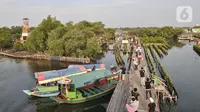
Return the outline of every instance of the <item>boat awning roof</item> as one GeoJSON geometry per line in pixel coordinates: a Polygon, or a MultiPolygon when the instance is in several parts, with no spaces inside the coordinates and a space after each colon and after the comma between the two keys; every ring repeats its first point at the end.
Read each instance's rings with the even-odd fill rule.
{"type": "Polygon", "coordinates": [[[111,76],[112,75],[111,71],[110,71],[107,69],[103,69],[99,70],[89,72],[85,73],[84,73],[80,75],[77,75],[69,77],[69,78],[73,80],[71,81],[75,84],[76,88],[81,87],[88,84],[93,82],[98,79],[108,76],[111,76]]]}
{"type": "Polygon", "coordinates": [[[60,80],[64,77],[68,77],[81,74],[84,73],[88,72],[87,71],[83,66],[78,66],[80,65],[76,66],[70,68],[58,70],[48,71],[41,72],[37,72],[35,73],[35,77],[38,81],[39,84],[42,84],[56,81],[60,80]]]}
{"type": "Polygon", "coordinates": [[[69,65],[68,68],[72,68],[76,66],[84,66],[86,68],[84,69],[90,70],[94,68],[94,65],[96,70],[103,69],[105,69],[105,64],[86,64],[84,65],[69,65]]]}

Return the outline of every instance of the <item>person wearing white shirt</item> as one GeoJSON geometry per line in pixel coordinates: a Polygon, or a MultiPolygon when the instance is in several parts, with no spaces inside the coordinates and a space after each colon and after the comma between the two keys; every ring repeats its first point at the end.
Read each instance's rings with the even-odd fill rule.
{"type": "Polygon", "coordinates": [[[132,98],[130,106],[136,111],[134,112],[138,112],[139,102],[140,101],[138,101],[134,98],[132,98]]]}

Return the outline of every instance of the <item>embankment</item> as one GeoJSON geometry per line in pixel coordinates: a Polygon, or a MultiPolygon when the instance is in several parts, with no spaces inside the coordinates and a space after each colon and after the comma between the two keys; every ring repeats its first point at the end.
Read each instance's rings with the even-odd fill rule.
{"type": "Polygon", "coordinates": [[[4,51],[0,51],[0,55],[2,55],[14,58],[23,59],[41,60],[50,60],[66,62],[81,63],[89,63],[92,61],[88,58],[81,58],[71,57],[57,56],[53,56],[43,53],[32,53],[24,51],[17,51],[17,52],[6,50],[4,51]]]}

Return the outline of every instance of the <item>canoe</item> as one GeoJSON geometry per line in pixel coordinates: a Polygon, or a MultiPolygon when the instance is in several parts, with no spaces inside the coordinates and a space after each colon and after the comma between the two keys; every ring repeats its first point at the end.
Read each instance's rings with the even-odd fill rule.
{"type": "Polygon", "coordinates": [[[30,90],[23,90],[23,92],[30,96],[43,97],[50,97],[59,95],[61,93],[59,91],[53,92],[43,92],[35,91],[31,92],[30,90]]]}
{"type": "Polygon", "coordinates": [[[118,73],[114,75],[109,72],[107,71],[109,70],[97,70],[99,71],[94,71],[87,73],[83,74],[76,78],[77,77],[68,77],[70,78],[75,82],[74,84],[70,84],[62,86],[64,88],[61,88],[61,94],[57,96],[51,97],[50,98],[55,101],[59,103],[75,104],[82,103],[99,98],[107,95],[113,92],[113,91],[117,85],[121,74],[121,72],[118,73]],[[93,78],[97,77],[96,80],[93,78]],[[76,80],[79,78],[79,81],[76,80]],[[94,80],[91,80],[92,79],[94,80]]]}

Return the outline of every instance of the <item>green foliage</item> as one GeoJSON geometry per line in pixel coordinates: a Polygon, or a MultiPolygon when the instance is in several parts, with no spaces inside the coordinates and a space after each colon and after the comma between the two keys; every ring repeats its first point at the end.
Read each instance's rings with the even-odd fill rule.
{"type": "Polygon", "coordinates": [[[127,30],[130,32],[127,34],[132,35],[136,35],[140,37],[144,37],[145,34],[148,37],[159,37],[170,38],[174,37],[176,38],[185,31],[184,30],[183,28],[176,28],[168,26],[166,26],[161,28],[157,27],[153,27],[139,28],[126,28],[126,30],[127,30]]]}
{"type": "Polygon", "coordinates": [[[161,45],[157,45],[159,49],[164,53],[162,54],[168,55],[168,51],[161,45]]]}
{"type": "Polygon", "coordinates": [[[100,22],[96,22],[80,21],[81,22],[75,24],[71,21],[68,22],[64,25],[60,23],[61,22],[55,19],[57,18],[51,18],[53,17],[49,16],[41,22],[30,34],[27,39],[25,43],[25,48],[29,51],[35,51],[33,52],[40,51],[44,52],[47,51],[51,55],[67,56],[76,57],[89,57],[90,59],[94,59],[98,57],[102,52],[102,45],[100,44],[100,40],[103,41],[109,40],[114,34],[114,30],[104,28],[104,24],[100,22]]]}
{"type": "Polygon", "coordinates": [[[13,46],[14,49],[18,51],[20,51],[24,50],[24,48],[23,44],[19,42],[15,42],[13,46]]]}
{"type": "Polygon", "coordinates": [[[144,51],[147,63],[147,65],[149,69],[150,73],[155,73],[153,74],[157,75],[154,68],[153,63],[151,59],[147,50],[148,50],[146,45],[145,47],[144,45],[144,51]]]}
{"type": "Polygon", "coordinates": [[[64,41],[60,39],[58,40],[56,40],[48,41],[48,45],[49,49],[48,47],[48,52],[52,55],[63,56],[65,52],[64,47],[64,41]]]}
{"type": "Polygon", "coordinates": [[[155,50],[161,59],[163,56],[163,55],[161,51],[159,50],[161,49],[158,49],[157,45],[153,45],[153,46],[155,50]]]}
{"type": "Polygon", "coordinates": [[[87,44],[85,45],[87,45],[85,50],[84,51],[84,55],[90,58],[91,59],[95,59],[93,58],[99,55],[97,54],[101,53],[99,52],[103,50],[102,49],[98,44],[98,43],[97,39],[93,38],[92,39],[88,39],[87,42],[87,44]]]}
{"type": "MultiPolygon", "coordinates": [[[[166,42],[171,43],[171,41],[175,42],[182,33],[184,33],[184,29],[182,28],[176,28],[168,26],[166,26],[161,28],[157,27],[153,27],[141,28],[124,28],[129,31],[128,34],[132,36],[135,35],[139,37],[142,37],[141,40],[144,44],[147,43],[164,43],[166,42]]],[[[169,45],[175,45],[175,43],[171,44],[169,45]]]]}
{"type": "Polygon", "coordinates": [[[0,28],[0,49],[5,48],[11,46],[11,35],[8,28],[4,27],[5,28],[0,28]]]}
{"type": "Polygon", "coordinates": [[[200,45],[193,45],[193,49],[199,56],[200,54],[200,45]]]}
{"type": "Polygon", "coordinates": [[[46,38],[44,33],[37,28],[36,29],[32,31],[28,37],[26,43],[25,41],[25,46],[28,51],[34,51],[32,52],[39,51],[44,51],[45,49],[45,45],[46,47],[45,43],[46,45],[45,38],[46,38]]]}
{"type": "Polygon", "coordinates": [[[144,44],[149,43],[166,43],[165,38],[161,37],[147,37],[145,34],[144,37],[141,38],[141,40],[144,44]]]}
{"type": "Polygon", "coordinates": [[[13,34],[21,34],[22,32],[22,26],[11,26],[10,33],[13,34]]]}
{"type": "Polygon", "coordinates": [[[52,30],[58,28],[56,27],[60,27],[63,26],[60,21],[56,20],[56,18],[52,18],[51,16],[48,16],[46,20],[45,18],[30,34],[27,38],[27,40],[25,44],[26,49],[29,51],[44,51],[48,49],[47,45],[47,41],[49,36],[48,33],[52,30]]]}

